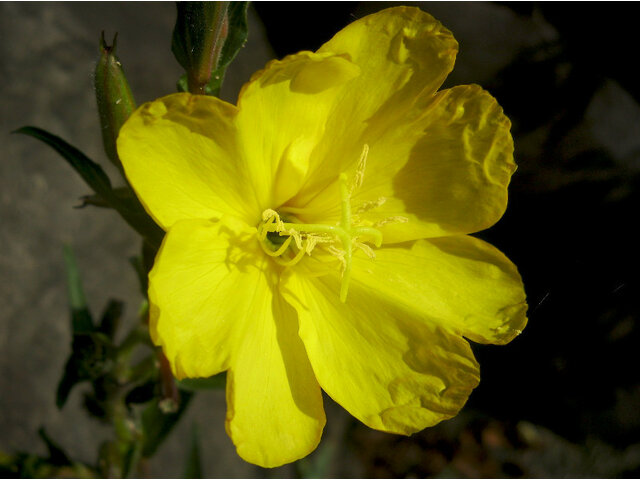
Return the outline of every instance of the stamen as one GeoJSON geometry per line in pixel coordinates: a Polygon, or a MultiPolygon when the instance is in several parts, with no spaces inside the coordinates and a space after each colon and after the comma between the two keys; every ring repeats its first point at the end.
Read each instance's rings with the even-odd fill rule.
{"type": "Polygon", "coordinates": [[[382,205],[386,202],[387,198],[382,196],[375,200],[363,202],[363,203],[359,205],[356,211],[356,214],[361,214],[376,208],[382,205]]]}
{"type": "MultiPolygon", "coordinates": [[[[339,225],[315,224],[307,224],[284,221],[276,211],[271,209],[265,210],[262,215],[262,222],[258,227],[258,237],[264,251],[280,265],[285,266],[293,266],[303,259],[304,254],[310,255],[318,243],[334,243],[338,239],[342,248],[331,245],[325,247],[327,251],[339,260],[342,265],[342,277],[340,291],[340,299],[344,304],[346,300],[351,272],[354,246],[362,251],[370,258],[375,258],[375,253],[371,247],[358,240],[359,237],[369,237],[377,248],[382,245],[382,233],[374,227],[362,226],[353,226],[354,219],[351,208],[351,197],[354,191],[362,185],[369,150],[369,146],[365,144],[357,166],[355,174],[350,185],[346,173],[340,174],[339,179],[341,214],[339,225]],[[279,247],[275,248],[280,242],[275,242],[266,237],[271,233],[287,237],[279,247]],[[292,238],[297,250],[295,257],[284,260],[284,257],[292,246],[292,238]]],[[[382,204],[386,199],[381,197],[374,201],[364,203],[359,207],[358,212],[366,211],[382,204]]],[[[303,208],[283,207],[281,211],[294,214],[307,211],[303,208]]]]}
{"type": "Polygon", "coordinates": [[[330,246],[329,246],[327,250],[342,263],[344,268],[345,262],[344,253],[344,251],[332,245],[330,246]]]}
{"type": "Polygon", "coordinates": [[[355,174],[350,189],[349,193],[352,194],[356,190],[361,187],[364,179],[364,175],[366,167],[366,161],[368,156],[369,148],[368,144],[364,144],[362,152],[357,165],[355,174]]]}
{"type": "Polygon", "coordinates": [[[408,223],[409,221],[410,220],[406,217],[402,216],[390,216],[392,217],[387,217],[375,223],[373,226],[374,229],[381,226],[392,223],[408,223]]]}
{"type": "Polygon", "coordinates": [[[285,261],[278,257],[274,257],[274,260],[279,264],[283,266],[292,266],[298,263],[302,258],[305,252],[305,250],[304,249],[300,249],[294,258],[289,260],[285,261]]]}
{"type": "Polygon", "coordinates": [[[264,242],[260,242],[263,247],[263,250],[269,255],[273,257],[278,257],[284,253],[287,249],[288,248],[290,243],[291,243],[292,238],[293,237],[289,236],[280,247],[278,250],[274,251],[269,249],[266,246],[264,242]]]}
{"type": "Polygon", "coordinates": [[[356,242],[355,246],[364,252],[369,258],[374,259],[376,256],[374,251],[370,246],[365,244],[361,242],[356,242]]]}
{"type": "Polygon", "coordinates": [[[378,248],[381,246],[383,238],[381,232],[373,227],[368,227],[363,226],[353,229],[354,237],[364,236],[368,236],[373,237],[374,241],[374,245],[378,248]]]}

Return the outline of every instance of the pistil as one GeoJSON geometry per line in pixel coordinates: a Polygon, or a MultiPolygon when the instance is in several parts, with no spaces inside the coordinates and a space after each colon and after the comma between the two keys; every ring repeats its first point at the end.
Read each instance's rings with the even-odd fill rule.
{"type": "MultiPolygon", "coordinates": [[[[339,225],[317,224],[308,224],[283,221],[279,213],[274,210],[268,209],[263,212],[263,220],[258,229],[258,237],[263,250],[279,264],[285,266],[292,266],[298,263],[303,257],[306,252],[309,256],[318,243],[332,243],[337,239],[341,244],[342,252],[331,246],[328,251],[338,257],[343,265],[340,298],[343,304],[346,300],[352,266],[353,250],[354,244],[366,252],[371,252],[371,248],[358,241],[359,237],[369,237],[377,248],[382,245],[382,234],[377,228],[363,226],[354,226],[350,202],[352,192],[361,184],[364,166],[369,147],[365,145],[354,184],[350,187],[348,183],[347,175],[343,172],[339,178],[341,202],[341,217],[339,225]],[[291,247],[293,241],[298,251],[294,257],[289,259],[282,258],[291,247]],[[268,237],[270,233],[277,233],[282,237],[288,237],[281,243],[271,241],[268,237]]],[[[287,209],[288,214],[292,209],[287,209]]]]}

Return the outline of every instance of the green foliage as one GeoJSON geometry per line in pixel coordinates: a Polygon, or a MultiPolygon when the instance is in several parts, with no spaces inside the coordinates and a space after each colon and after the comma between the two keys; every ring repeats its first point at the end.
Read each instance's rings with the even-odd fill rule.
{"type": "Polygon", "coordinates": [[[105,336],[98,333],[92,333],[86,334],[74,334],[72,342],[72,351],[65,365],[64,372],[62,377],[58,385],[56,395],[56,404],[58,408],[62,408],[66,402],[71,391],[74,386],[85,381],[97,379],[106,373],[109,369],[112,362],[113,350],[111,343],[105,336]]]}
{"type": "Polygon", "coordinates": [[[118,300],[110,299],[102,314],[100,322],[97,328],[98,332],[103,334],[108,338],[113,339],[119,325],[124,309],[124,303],[118,300]]]}
{"type": "Polygon", "coordinates": [[[177,60],[187,73],[178,80],[178,90],[218,96],[226,70],[229,65],[246,42],[248,35],[247,14],[248,2],[177,2],[178,13],[172,40],[172,50],[177,60]]]}
{"type": "Polygon", "coordinates": [[[226,69],[236,56],[239,51],[246,43],[248,36],[248,32],[247,11],[249,2],[236,1],[238,2],[230,2],[228,10],[229,28],[227,38],[223,47],[219,63],[218,64],[218,71],[222,68],[226,69]]]}
{"type": "Polygon", "coordinates": [[[338,447],[335,441],[325,439],[311,455],[300,460],[295,464],[300,478],[329,478],[330,474],[330,470],[335,460],[338,447]]]}
{"type": "Polygon", "coordinates": [[[43,456],[23,452],[19,452],[13,455],[7,455],[0,451],[0,478],[88,478],[95,475],[88,466],[72,460],[60,445],[48,435],[43,427],[38,430],[38,434],[46,446],[48,454],[43,456]]]}
{"type": "Polygon", "coordinates": [[[100,118],[104,149],[109,159],[122,171],[122,166],[118,157],[116,145],[117,136],[121,127],[135,109],[136,104],[121,64],[115,54],[117,33],[111,46],[107,45],[104,36],[104,32],[102,32],[100,43],[100,57],[96,66],[94,80],[97,104],[100,118]]]}
{"type": "MultiPolygon", "coordinates": [[[[56,405],[62,409],[75,385],[83,383],[90,387],[83,394],[84,406],[88,413],[113,427],[114,436],[101,445],[96,466],[89,466],[76,462],[42,429],[38,433],[48,449],[48,457],[22,453],[7,456],[0,451],[0,476],[45,477],[117,477],[140,476],[140,461],[154,454],[182,417],[196,390],[225,388],[225,373],[206,379],[185,380],[176,384],[165,356],[152,346],[148,332],[148,275],[165,233],[149,216],[129,185],[115,187],[101,166],[63,139],[37,127],[25,126],[13,132],[36,138],[56,151],[80,176],[91,189],[91,193],[82,197],[78,208],[89,206],[114,209],[143,238],[141,255],[129,259],[138,277],[144,299],[135,325],[120,342],[116,342],[125,306],[120,300],[110,299],[99,318],[94,318],[87,304],[78,267],[70,246],[63,248],[70,307],[71,350],[56,392],[56,405]],[[133,353],[140,345],[148,349],[143,357],[133,353]],[[132,365],[132,357],[138,362],[132,365]]],[[[178,4],[178,16],[171,49],[188,74],[184,78],[184,89],[197,93],[218,94],[226,69],[247,40],[247,2],[186,2],[178,4]]],[[[116,141],[119,130],[136,106],[121,65],[115,54],[116,37],[111,46],[107,46],[103,33],[94,77],[104,148],[109,159],[123,172],[117,153],[116,141]]],[[[198,434],[194,426],[185,465],[185,476],[200,479],[202,473],[198,434]]]]}
{"type": "Polygon", "coordinates": [[[25,126],[13,132],[31,136],[47,144],[62,156],[102,200],[105,204],[117,211],[125,221],[156,249],[160,246],[164,233],[147,214],[135,195],[123,195],[114,190],[108,177],[102,168],[77,149],[62,139],[40,128],[29,126],[25,126]]]}
{"type": "MultiPolygon", "coordinates": [[[[113,328],[107,324],[115,321],[114,315],[119,315],[117,307],[112,304],[105,312],[99,328],[95,328],[92,317],[87,305],[76,261],[70,246],[64,246],[64,255],[67,277],[67,285],[70,299],[72,338],[71,353],[66,363],[63,375],[58,385],[56,396],[56,404],[59,409],[63,407],[72,388],[77,384],[87,380],[97,379],[108,371],[113,360],[113,345],[110,337],[107,332],[100,330],[105,329],[113,333],[113,328]]],[[[122,307],[120,303],[119,313],[122,307]]]]}
{"type": "Polygon", "coordinates": [[[50,438],[42,426],[38,431],[39,436],[43,441],[47,447],[49,454],[48,462],[53,465],[57,466],[61,466],[72,465],[71,460],[61,447],[50,438]]]}
{"type": "Polygon", "coordinates": [[[63,254],[67,278],[67,286],[72,316],[72,332],[75,334],[93,332],[94,328],[92,318],[87,306],[80,276],[74,254],[70,246],[66,245],[63,249],[63,254]]]}
{"type": "Polygon", "coordinates": [[[163,413],[160,407],[161,399],[157,398],[148,405],[144,410],[142,414],[142,425],[144,434],[142,452],[144,457],[149,457],[153,455],[168,435],[174,428],[189,404],[193,394],[185,390],[179,390],[179,400],[177,412],[169,413],[163,413]]]}
{"type": "Polygon", "coordinates": [[[129,258],[129,260],[135,271],[138,277],[139,282],[142,294],[146,297],[148,288],[148,274],[153,266],[154,259],[157,253],[157,248],[147,242],[143,242],[142,251],[141,255],[129,258]]]}

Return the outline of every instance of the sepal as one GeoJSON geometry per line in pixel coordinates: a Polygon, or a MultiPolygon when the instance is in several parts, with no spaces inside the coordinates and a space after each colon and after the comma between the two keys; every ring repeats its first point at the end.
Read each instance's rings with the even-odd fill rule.
{"type": "Polygon", "coordinates": [[[103,31],[100,42],[100,57],[96,66],[94,81],[104,147],[106,153],[111,162],[122,171],[122,166],[117,154],[116,141],[120,128],[136,108],[136,104],[121,64],[115,54],[117,33],[111,46],[107,45],[103,31]]]}
{"type": "Polygon", "coordinates": [[[194,93],[218,96],[227,67],[246,42],[248,34],[247,17],[248,2],[177,2],[178,13],[173,35],[172,50],[176,58],[187,73],[178,80],[178,90],[194,93]]]}

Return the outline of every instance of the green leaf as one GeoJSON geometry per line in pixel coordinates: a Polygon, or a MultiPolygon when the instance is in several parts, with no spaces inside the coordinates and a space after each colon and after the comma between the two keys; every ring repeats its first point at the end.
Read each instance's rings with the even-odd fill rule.
{"type": "Polygon", "coordinates": [[[9,457],[0,459],[0,478],[53,478],[53,468],[46,459],[34,454],[20,452],[9,457]]]}
{"type": "Polygon", "coordinates": [[[296,468],[300,478],[329,478],[330,469],[334,461],[337,450],[337,445],[335,441],[325,439],[312,454],[296,462],[296,468]]]}
{"type": "Polygon", "coordinates": [[[56,405],[59,410],[64,406],[73,387],[86,379],[80,379],[77,373],[77,369],[75,364],[70,357],[66,362],[62,378],[61,379],[58,384],[56,392],[56,405]]]}
{"type": "Polygon", "coordinates": [[[94,417],[98,420],[107,424],[108,420],[108,414],[106,408],[105,400],[98,397],[95,392],[87,391],[83,393],[83,407],[87,410],[88,414],[94,417]]]}
{"type": "Polygon", "coordinates": [[[115,192],[108,177],[101,167],[90,159],[79,150],[60,138],[44,130],[35,127],[25,126],[13,132],[27,135],[40,140],[58,152],[76,171],[94,191],[98,195],[103,199],[106,204],[114,208],[129,225],[140,234],[155,248],[159,249],[164,233],[161,228],[151,219],[135,196],[124,196],[115,192]]]}
{"type": "Polygon", "coordinates": [[[112,359],[113,347],[108,335],[101,333],[100,328],[109,330],[114,327],[108,325],[111,321],[115,322],[115,317],[120,315],[122,310],[122,304],[112,303],[103,316],[98,332],[93,323],[92,317],[87,305],[77,264],[72,249],[66,244],[63,249],[63,253],[66,269],[71,312],[72,336],[71,353],[65,365],[63,375],[58,385],[56,393],[56,404],[59,409],[63,407],[73,387],[86,380],[97,378],[105,373],[109,367],[112,359]]]}
{"type": "Polygon", "coordinates": [[[58,466],[69,466],[73,464],[70,459],[63,449],[50,438],[43,427],[38,430],[38,434],[46,445],[49,453],[49,457],[48,461],[53,465],[58,466]]]}
{"type": "Polygon", "coordinates": [[[129,405],[132,404],[136,404],[147,403],[153,399],[157,392],[157,380],[153,379],[135,387],[126,394],[125,399],[125,404],[129,405]]]}
{"type": "MultiPolygon", "coordinates": [[[[112,208],[102,196],[95,194],[80,196],[82,203],[74,208],[84,208],[87,206],[93,206],[103,208],[112,208]]],[[[135,198],[135,194],[129,186],[124,187],[117,187],[112,189],[112,193],[123,203],[130,202],[135,198]]]]}
{"type": "Polygon", "coordinates": [[[124,303],[118,300],[110,299],[102,315],[97,331],[104,334],[111,340],[113,339],[123,314],[124,308],[124,303]]]}
{"type": "Polygon", "coordinates": [[[132,442],[126,452],[123,459],[123,465],[122,478],[136,477],[135,472],[136,468],[139,464],[142,454],[142,442],[140,440],[132,442]]]}
{"type": "Polygon", "coordinates": [[[205,87],[205,93],[209,95],[218,96],[225,76],[226,70],[241,49],[246,43],[248,36],[247,10],[249,2],[231,2],[227,12],[229,21],[229,32],[223,47],[218,66],[212,73],[209,81],[205,87]]]}
{"type": "Polygon", "coordinates": [[[56,394],[56,406],[61,409],[64,405],[72,388],[76,385],[87,380],[93,380],[99,378],[109,371],[113,361],[114,349],[109,339],[104,335],[100,333],[74,334],[72,342],[72,351],[66,363],[62,379],[59,383],[56,394]]]}
{"type": "Polygon", "coordinates": [[[63,247],[63,255],[65,264],[67,279],[67,283],[72,319],[72,332],[73,334],[94,332],[94,327],[92,318],[88,309],[76,260],[72,250],[68,244],[63,247]]]}
{"type": "Polygon", "coordinates": [[[182,389],[193,392],[200,390],[223,389],[226,385],[226,371],[221,373],[207,378],[186,378],[182,380],[176,380],[176,384],[182,389]]]}
{"type": "Polygon", "coordinates": [[[115,441],[105,441],[100,446],[98,451],[97,472],[98,476],[95,478],[124,478],[122,474],[122,453],[117,442],[115,441]]]}
{"type": "Polygon", "coordinates": [[[238,1],[230,2],[227,13],[229,25],[228,35],[223,47],[216,72],[224,71],[234,59],[240,50],[246,43],[248,36],[248,28],[247,13],[249,2],[238,1]]]}
{"type": "Polygon", "coordinates": [[[202,465],[198,437],[198,431],[197,424],[194,423],[192,426],[190,444],[187,456],[183,478],[192,478],[196,479],[203,478],[202,469],[202,465]]]}
{"type": "Polygon", "coordinates": [[[153,455],[178,422],[184,413],[191,399],[193,394],[183,390],[179,390],[180,398],[178,409],[175,413],[163,413],[160,409],[158,404],[159,400],[154,400],[150,405],[146,407],[142,414],[142,423],[144,440],[142,453],[144,457],[149,457],[153,455]]]}
{"type": "Polygon", "coordinates": [[[187,75],[185,74],[178,79],[177,86],[177,91],[180,92],[188,92],[189,90],[187,75]]]}
{"type": "Polygon", "coordinates": [[[91,188],[108,202],[112,190],[111,183],[107,175],[99,165],[88,158],[83,153],[60,138],[46,131],[36,127],[26,126],[12,132],[28,135],[40,140],[48,145],[60,154],[80,175],[91,188]]]}

